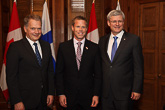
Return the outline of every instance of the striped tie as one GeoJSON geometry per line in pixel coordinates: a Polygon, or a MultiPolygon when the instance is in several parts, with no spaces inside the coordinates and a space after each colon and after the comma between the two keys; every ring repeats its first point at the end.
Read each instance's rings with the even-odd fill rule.
{"type": "Polygon", "coordinates": [[[32,44],[35,46],[35,53],[39,64],[41,67],[41,58],[38,48],[37,43],[32,44]]]}
{"type": "Polygon", "coordinates": [[[78,44],[76,57],[77,65],[79,71],[80,68],[81,56],[81,42],[76,43],[78,44]]]}

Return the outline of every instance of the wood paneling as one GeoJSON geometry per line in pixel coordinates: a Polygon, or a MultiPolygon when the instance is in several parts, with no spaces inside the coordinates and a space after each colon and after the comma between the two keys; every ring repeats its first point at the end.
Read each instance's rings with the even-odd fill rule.
{"type": "Polygon", "coordinates": [[[165,2],[160,2],[160,12],[159,16],[160,14],[159,29],[159,67],[158,65],[159,71],[157,75],[158,79],[159,79],[158,84],[158,89],[159,90],[158,94],[159,92],[158,97],[158,110],[164,110],[163,107],[165,108],[165,18],[164,20],[165,14],[165,2]]]}
{"type": "Polygon", "coordinates": [[[64,19],[65,21],[64,14],[65,14],[64,9],[64,2],[65,4],[64,0],[52,0],[52,8],[53,12],[52,10],[53,25],[53,41],[55,44],[55,51],[57,55],[57,50],[60,42],[63,42],[65,38],[64,31],[64,29],[65,25],[64,27],[65,22],[64,19]]]}
{"type": "Polygon", "coordinates": [[[139,106],[139,108],[147,110],[156,110],[157,104],[157,85],[158,63],[158,38],[159,26],[158,28],[159,22],[159,3],[150,3],[146,4],[141,4],[140,7],[141,12],[140,23],[140,34],[142,42],[143,51],[144,59],[144,91],[141,100],[141,106],[139,106]]]}
{"type": "MultiPolygon", "coordinates": [[[[2,49],[3,46],[2,41],[2,37],[0,37],[0,68],[1,66],[2,68],[3,56],[3,47],[2,49]]],[[[0,16],[0,36],[2,36],[2,16],[0,16]]],[[[2,15],[2,1],[0,1],[0,15],[2,15]]],[[[1,68],[0,69],[1,72],[1,68]]]]}

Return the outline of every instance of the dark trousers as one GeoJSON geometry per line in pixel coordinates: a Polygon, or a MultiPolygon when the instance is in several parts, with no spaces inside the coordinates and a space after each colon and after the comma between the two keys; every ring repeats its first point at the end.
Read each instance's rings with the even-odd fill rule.
{"type": "Polygon", "coordinates": [[[126,100],[116,100],[113,94],[112,90],[111,89],[108,97],[102,97],[101,106],[102,104],[102,110],[133,110],[133,101],[130,99],[132,98],[130,98],[126,100]]]}
{"type": "Polygon", "coordinates": [[[63,109],[66,110],[96,110],[96,108],[93,108],[89,106],[83,106],[79,104],[76,104],[76,105],[65,108],[63,109]]]}

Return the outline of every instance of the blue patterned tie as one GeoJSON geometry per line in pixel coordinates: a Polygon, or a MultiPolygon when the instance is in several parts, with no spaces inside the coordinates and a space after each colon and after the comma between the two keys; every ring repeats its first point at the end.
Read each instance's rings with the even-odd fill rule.
{"type": "Polygon", "coordinates": [[[39,64],[41,67],[41,58],[38,48],[37,43],[32,44],[35,46],[35,53],[39,64]]]}
{"type": "Polygon", "coordinates": [[[115,36],[112,38],[114,38],[114,42],[112,46],[111,56],[111,60],[112,62],[115,55],[117,48],[117,38],[119,37],[115,36]]]}

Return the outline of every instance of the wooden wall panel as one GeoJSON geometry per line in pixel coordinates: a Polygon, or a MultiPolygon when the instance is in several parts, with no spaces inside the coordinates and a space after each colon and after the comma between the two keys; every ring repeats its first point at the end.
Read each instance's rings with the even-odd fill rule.
{"type": "Polygon", "coordinates": [[[159,81],[159,88],[158,86],[159,90],[159,95],[158,106],[157,110],[164,110],[165,108],[165,82],[159,81]]]}
{"type": "Polygon", "coordinates": [[[43,5],[45,1],[46,0],[33,0],[33,13],[34,13],[41,16],[42,18],[43,5]]]}
{"type": "Polygon", "coordinates": [[[144,59],[144,91],[142,96],[143,98],[141,99],[143,104],[144,105],[139,106],[140,108],[148,110],[156,110],[157,104],[157,85],[158,63],[158,38],[159,26],[158,28],[159,22],[159,3],[149,3],[147,4],[142,4],[140,5],[141,9],[140,23],[140,34],[142,42],[143,51],[144,59]],[[152,83],[152,87],[154,88],[147,88],[149,87],[148,83],[152,83]],[[153,97],[155,98],[151,100],[150,97],[149,97],[145,95],[149,95],[153,97]],[[155,84],[155,88],[154,86],[155,84]]]}
{"type": "Polygon", "coordinates": [[[23,28],[24,24],[24,23],[23,19],[24,21],[24,17],[31,13],[31,0],[17,0],[17,9],[20,23],[22,32],[23,34],[23,38],[25,35],[23,28]]]}
{"type": "MultiPolygon", "coordinates": [[[[1,67],[2,67],[3,57],[3,50],[2,37],[0,37],[0,67],[1,67]]],[[[2,16],[0,16],[0,36],[2,36],[2,16]]],[[[0,1],[0,15],[2,15],[2,1],[0,1]]],[[[1,72],[1,68],[0,69],[1,72]]]]}
{"type": "Polygon", "coordinates": [[[52,23],[53,27],[52,31],[53,29],[53,42],[55,43],[54,45],[56,54],[57,54],[57,50],[60,42],[63,42],[65,38],[64,28],[65,26],[64,27],[65,22],[64,19],[65,21],[64,14],[65,16],[64,7],[64,2],[65,4],[64,0],[52,0],[52,11],[53,9],[52,14],[52,18],[53,22],[52,23]]]}
{"type": "Polygon", "coordinates": [[[158,98],[158,108],[156,109],[160,110],[164,110],[165,108],[165,18],[164,20],[165,14],[165,2],[160,2],[160,17],[159,21],[160,19],[159,24],[159,67],[158,65],[159,69],[159,72],[157,76],[159,80],[158,84],[158,88],[159,92],[157,93],[159,93],[158,98]]]}
{"type": "Polygon", "coordinates": [[[139,0],[129,0],[128,15],[128,32],[135,34],[139,36],[139,26],[140,22],[139,24],[140,19],[139,21],[140,16],[139,3],[137,1],[139,0]]]}

